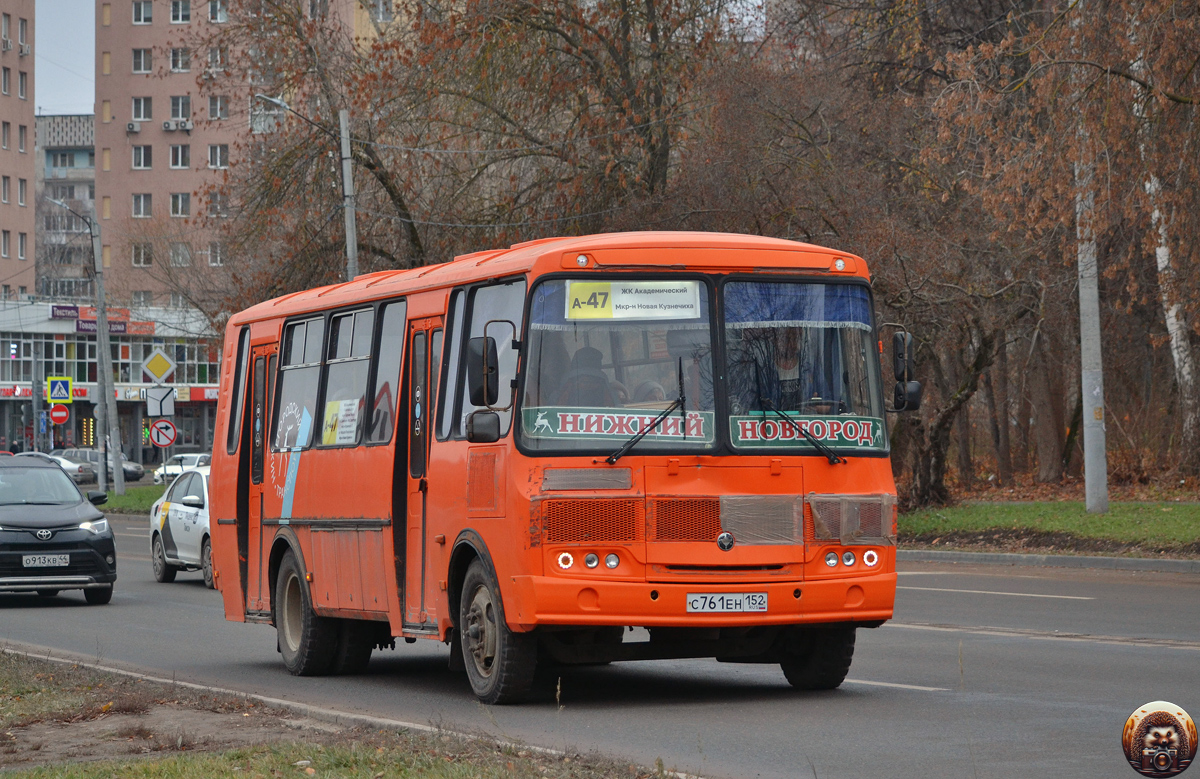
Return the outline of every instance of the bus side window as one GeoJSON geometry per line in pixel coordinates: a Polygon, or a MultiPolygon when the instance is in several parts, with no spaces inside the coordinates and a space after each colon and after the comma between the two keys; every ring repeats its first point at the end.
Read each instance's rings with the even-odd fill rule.
{"type": "MultiPolygon", "coordinates": [[[[467,338],[488,335],[496,339],[498,359],[500,395],[497,406],[510,406],[511,396],[510,381],[516,377],[517,353],[512,347],[512,340],[520,338],[526,286],[525,279],[520,279],[509,283],[475,288],[472,294],[467,338]],[[491,328],[486,328],[488,321],[505,320],[514,324],[516,332],[504,324],[493,324],[491,328]]],[[[456,436],[463,436],[465,421],[470,414],[483,407],[475,407],[460,391],[461,413],[457,415],[456,436]]],[[[501,435],[506,435],[511,423],[512,408],[499,412],[501,435]]]]}
{"type": "Polygon", "coordinates": [[[465,297],[464,289],[457,289],[452,292],[446,324],[445,335],[445,348],[447,352],[447,359],[443,360],[441,389],[442,393],[437,406],[439,412],[437,428],[437,439],[444,440],[452,435],[452,428],[460,393],[459,370],[465,297]]]}
{"type": "Polygon", "coordinates": [[[384,305],[379,328],[375,380],[370,398],[371,409],[366,440],[370,443],[386,443],[391,440],[393,430],[396,426],[396,409],[400,398],[399,381],[405,339],[406,301],[400,301],[384,305]]]}
{"type": "Polygon", "coordinates": [[[245,382],[249,356],[249,328],[243,327],[239,336],[238,356],[234,371],[230,408],[231,417],[229,421],[227,443],[227,453],[231,455],[237,453],[244,413],[245,382]]]}
{"type": "MultiPolygon", "coordinates": [[[[429,395],[432,403],[436,401],[438,394],[439,377],[442,354],[443,331],[439,328],[432,331],[430,341],[430,358],[431,363],[430,378],[431,385],[429,395]]],[[[433,406],[431,404],[430,419],[435,419],[433,406]]]]}
{"type": "Polygon", "coordinates": [[[317,392],[319,383],[324,323],[322,318],[288,324],[285,329],[279,381],[279,400],[273,412],[274,448],[278,450],[307,447],[312,440],[313,428],[320,418],[316,413],[317,392]]]}
{"type": "Polygon", "coordinates": [[[327,363],[324,381],[321,446],[354,446],[360,441],[365,414],[367,382],[374,328],[374,310],[369,309],[334,316],[331,321],[327,363]]]}

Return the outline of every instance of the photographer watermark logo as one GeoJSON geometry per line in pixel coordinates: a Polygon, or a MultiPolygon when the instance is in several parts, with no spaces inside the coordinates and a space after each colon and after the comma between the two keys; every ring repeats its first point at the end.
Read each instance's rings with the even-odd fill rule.
{"type": "Polygon", "coordinates": [[[1149,777],[1172,777],[1181,773],[1190,765],[1197,752],[1197,728],[1191,717],[1180,707],[1165,701],[1154,701],[1141,706],[1128,718],[1123,731],[1122,744],[1125,755],[1136,772],[1149,777]]]}

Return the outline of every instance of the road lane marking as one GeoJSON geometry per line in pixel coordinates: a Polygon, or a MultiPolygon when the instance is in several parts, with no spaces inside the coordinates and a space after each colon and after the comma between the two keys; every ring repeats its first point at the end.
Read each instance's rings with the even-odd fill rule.
{"type": "Polygon", "coordinates": [[[139,538],[144,539],[149,538],[149,533],[129,533],[115,532],[114,535],[135,538],[139,538]]]}
{"type": "Polygon", "coordinates": [[[873,686],[911,690],[918,691],[931,692],[950,691],[949,688],[932,687],[906,684],[854,679],[846,678],[843,683],[848,683],[873,686]]]}
{"type": "Polygon", "coordinates": [[[898,590],[909,590],[979,594],[1011,596],[1058,599],[1081,600],[1094,600],[1094,597],[1024,593],[996,591],[986,591],[962,589],[904,586],[897,586],[898,590]]]}
{"type": "Polygon", "coordinates": [[[885,623],[884,628],[894,628],[924,631],[965,633],[975,635],[1054,641],[1089,643],[1111,645],[1182,649],[1190,651],[1200,651],[1200,642],[1166,639],[1078,634],[989,626],[960,626],[923,623],[891,622],[885,623]]]}

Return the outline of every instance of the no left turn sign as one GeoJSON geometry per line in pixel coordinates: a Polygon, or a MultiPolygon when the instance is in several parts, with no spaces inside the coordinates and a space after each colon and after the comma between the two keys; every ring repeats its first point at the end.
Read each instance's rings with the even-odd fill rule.
{"type": "Polygon", "coordinates": [[[151,424],[149,433],[152,444],[159,447],[167,447],[175,442],[177,435],[177,430],[174,424],[170,421],[166,419],[158,419],[151,424]]]}

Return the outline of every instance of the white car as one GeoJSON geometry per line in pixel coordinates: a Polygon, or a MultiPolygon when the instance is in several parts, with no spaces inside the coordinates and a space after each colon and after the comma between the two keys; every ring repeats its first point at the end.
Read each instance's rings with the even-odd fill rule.
{"type": "Polygon", "coordinates": [[[179,570],[202,570],[205,587],[213,588],[213,578],[208,503],[208,491],[209,467],[205,466],[185,471],[177,477],[161,498],[153,504],[150,515],[151,563],[156,581],[162,583],[173,582],[179,570]]]}
{"type": "Polygon", "coordinates": [[[18,453],[17,457],[31,457],[55,464],[64,470],[76,484],[93,483],[97,481],[96,473],[88,463],[81,463],[73,461],[61,456],[51,455],[33,451],[18,453]]]}
{"type": "Polygon", "coordinates": [[[211,460],[211,455],[204,453],[176,454],[152,472],[154,484],[163,484],[168,482],[183,472],[183,471],[209,465],[211,460]]]}

